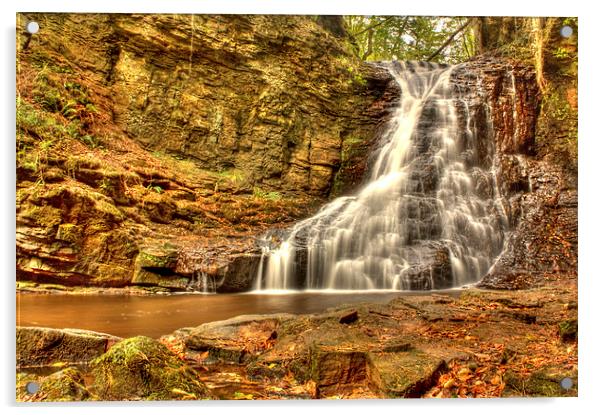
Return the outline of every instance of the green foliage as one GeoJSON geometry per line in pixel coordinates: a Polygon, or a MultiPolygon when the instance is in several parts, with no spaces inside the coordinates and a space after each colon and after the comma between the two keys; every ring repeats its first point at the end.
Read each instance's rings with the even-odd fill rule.
{"type": "MultiPolygon", "coordinates": [[[[100,140],[92,134],[89,127],[98,111],[88,95],[87,88],[77,81],[65,81],[65,74],[70,72],[67,67],[63,69],[45,64],[33,65],[39,69],[31,81],[31,89],[24,92],[27,99],[22,99],[20,95],[17,100],[17,151],[22,150],[24,146],[34,152],[38,152],[38,160],[45,157],[50,150],[64,139],[77,139],[92,149],[101,146],[100,140]]],[[[24,161],[33,167],[31,158],[24,161]]]]}
{"type": "Polygon", "coordinates": [[[569,58],[571,56],[569,51],[565,48],[561,47],[558,47],[557,49],[552,52],[554,56],[555,57],[559,59],[569,58]]]}
{"type": "Polygon", "coordinates": [[[113,189],[113,185],[110,180],[106,179],[108,178],[103,178],[99,186],[99,187],[104,194],[111,193],[111,192],[113,189]]]}
{"type": "MultiPolygon", "coordinates": [[[[389,16],[345,16],[344,18],[347,29],[356,44],[358,55],[364,60],[374,61],[383,60],[426,60],[444,44],[456,30],[466,23],[466,18],[458,17],[389,16]]],[[[467,28],[456,35],[453,41],[439,54],[432,60],[453,63],[464,61],[475,54],[475,37],[471,30],[467,28]]]]}
{"type": "Polygon", "coordinates": [[[22,141],[25,135],[29,135],[39,140],[38,145],[39,149],[43,151],[47,151],[61,139],[70,138],[79,140],[91,148],[95,148],[101,145],[98,138],[86,133],[80,119],[62,120],[58,114],[53,114],[27,103],[20,99],[17,99],[17,135],[18,141],[22,141]]]}
{"type": "Polygon", "coordinates": [[[164,189],[159,185],[148,184],[147,189],[155,192],[159,194],[163,193],[164,191],[164,189]]]}
{"type": "Polygon", "coordinates": [[[219,178],[228,180],[236,184],[243,183],[246,179],[245,173],[240,170],[236,169],[224,169],[226,170],[221,170],[218,174],[219,178]]]}
{"type": "Polygon", "coordinates": [[[237,400],[253,400],[254,398],[255,397],[251,394],[246,394],[242,392],[238,392],[238,391],[234,393],[234,399],[237,400]]]}
{"type": "Polygon", "coordinates": [[[282,195],[278,192],[269,192],[265,191],[258,187],[254,187],[253,190],[253,195],[255,198],[273,201],[278,201],[282,199],[282,195]]]}

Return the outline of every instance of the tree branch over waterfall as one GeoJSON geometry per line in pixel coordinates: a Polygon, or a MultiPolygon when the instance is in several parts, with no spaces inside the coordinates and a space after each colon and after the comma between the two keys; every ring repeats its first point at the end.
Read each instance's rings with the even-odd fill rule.
{"type": "Polygon", "coordinates": [[[472,21],[472,18],[469,18],[466,22],[455,31],[450,36],[441,46],[438,50],[428,57],[426,60],[429,61],[433,59],[441,53],[454,39],[458,34],[467,28],[472,21]]]}
{"type": "Polygon", "coordinates": [[[470,51],[473,50],[474,36],[472,32],[465,29],[469,26],[466,17],[435,17],[413,16],[343,16],[345,27],[356,50],[356,55],[367,61],[409,60],[424,60],[433,59],[450,63],[456,63],[465,61],[473,55],[470,51]],[[443,56],[441,52],[447,48],[447,52],[443,56]],[[464,33],[461,39],[458,35],[464,33]]]}

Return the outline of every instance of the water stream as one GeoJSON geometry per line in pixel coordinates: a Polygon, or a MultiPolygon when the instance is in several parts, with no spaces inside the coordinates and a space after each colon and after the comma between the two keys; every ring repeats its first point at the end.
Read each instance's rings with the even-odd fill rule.
{"type": "Polygon", "coordinates": [[[499,197],[492,161],[495,157],[491,136],[475,120],[475,91],[465,91],[451,80],[455,67],[421,62],[391,62],[386,67],[400,87],[401,95],[397,109],[371,160],[370,174],[366,184],[357,194],[338,198],[324,206],[315,216],[297,223],[279,243],[273,244],[274,235],[267,235],[255,286],[256,290],[316,289],[343,290],[424,290],[459,286],[479,280],[488,270],[504,246],[505,212],[500,208],[499,197]]]}

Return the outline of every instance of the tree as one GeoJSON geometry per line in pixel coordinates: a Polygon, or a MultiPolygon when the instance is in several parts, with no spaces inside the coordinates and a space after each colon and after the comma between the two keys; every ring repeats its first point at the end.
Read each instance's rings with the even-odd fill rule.
{"type": "Polygon", "coordinates": [[[348,32],[356,46],[358,55],[363,59],[371,61],[382,60],[430,60],[441,62],[454,63],[466,60],[475,53],[474,43],[475,39],[474,34],[471,29],[472,19],[461,17],[388,16],[344,16],[344,21],[348,32]]]}

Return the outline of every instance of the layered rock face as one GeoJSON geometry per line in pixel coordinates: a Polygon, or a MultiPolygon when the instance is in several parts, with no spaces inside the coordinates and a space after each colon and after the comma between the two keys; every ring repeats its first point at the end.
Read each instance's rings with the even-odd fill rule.
{"type": "Polygon", "coordinates": [[[383,88],[389,75],[358,61],[348,50],[344,39],[337,39],[309,17],[289,16],[117,15],[59,14],[20,14],[19,21],[36,20],[42,27],[37,35],[18,32],[18,123],[17,270],[19,279],[75,285],[125,286],[132,284],[184,289],[193,281],[209,276],[213,289],[236,291],[247,290],[257,262],[253,238],[270,226],[308,215],[331,194],[344,192],[361,182],[362,162],[357,163],[355,148],[368,148],[387,111],[383,88]]]}

